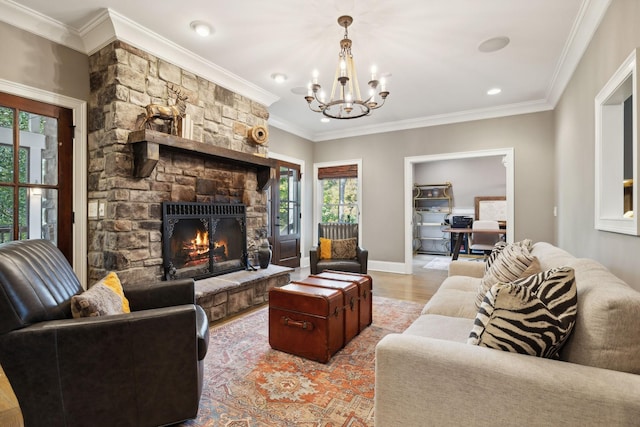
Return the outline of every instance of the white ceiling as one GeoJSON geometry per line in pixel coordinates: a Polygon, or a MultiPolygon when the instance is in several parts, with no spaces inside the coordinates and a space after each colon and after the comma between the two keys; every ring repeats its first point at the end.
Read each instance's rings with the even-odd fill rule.
{"type": "Polygon", "coordinates": [[[89,54],[117,37],[217,83],[269,106],[270,124],[314,141],[354,135],[546,110],[554,107],[611,0],[234,0],[193,0],[146,2],[127,0],[0,0],[0,20],[30,31],[89,54]],[[375,64],[381,73],[390,73],[388,88],[390,95],[385,106],[364,118],[320,123],[321,114],[310,112],[303,96],[291,91],[306,87],[315,68],[319,71],[321,84],[330,91],[343,29],[335,22],[341,14],[353,15],[354,23],[348,30],[361,85],[368,81],[370,65],[375,64]],[[508,36],[511,42],[504,49],[489,53],[479,52],[480,42],[498,36],[508,36]],[[194,19],[210,23],[215,31],[205,39],[196,35],[189,26],[194,19]],[[289,80],[279,85],[269,77],[276,72],[285,73],[289,80]],[[494,86],[503,89],[499,95],[489,96],[485,92],[494,86]]]}

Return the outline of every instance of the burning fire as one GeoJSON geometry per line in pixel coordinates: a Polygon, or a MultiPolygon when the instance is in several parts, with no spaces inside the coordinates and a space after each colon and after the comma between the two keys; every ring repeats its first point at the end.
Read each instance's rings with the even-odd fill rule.
{"type": "Polygon", "coordinates": [[[197,230],[194,239],[184,241],[182,247],[181,253],[184,260],[184,266],[195,266],[200,264],[207,263],[211,252],[214,262],[220,262],[228,260],[228,246],[227,239],[224,237],[211,243],[209,237],[209,232],[197,230]]]}
{"type": "Polygon", "coordinates": [[[204,246],[208,252],[209,243],[209,239],[208,232],[204,232],[202,233],[198,231],[194,240],[191,241],[192,245],[197,249],[204,246]]]}

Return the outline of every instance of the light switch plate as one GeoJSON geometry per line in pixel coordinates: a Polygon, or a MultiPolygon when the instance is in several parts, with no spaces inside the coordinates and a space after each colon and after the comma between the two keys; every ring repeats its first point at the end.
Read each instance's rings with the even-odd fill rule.
{"type": "Polygon", "coordinates": [[[87,215],[89,219],[97,219],[98,215],[98,202],[96,201],[90,201],[88,204],[88,210],[87,215]]]}
{"type": "Polygon", "coordinates": [[[105,214],[105,208],[106,202],[101,200],[98,204],[98,217],[100,218],[104,218],[105,214]]]}

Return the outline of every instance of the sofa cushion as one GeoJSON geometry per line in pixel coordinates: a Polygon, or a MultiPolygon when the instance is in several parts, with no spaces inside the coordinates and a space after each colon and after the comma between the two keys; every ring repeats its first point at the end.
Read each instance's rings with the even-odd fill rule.
{"type": "Polygon", "coordinates": [[[452,276],[445,279],[435,294],[430,299],[422,310],[422,314],[432,314],[455,317],[461,317],[470,319],[474,319],[477,313],[477,309],[474,302],[478,287],[480,282],[479,278],[463,276],[452,276]]]}
{"type": "Polygon", "coordinates": [[[476,308],[480,308],[483,300],[488,290],[495,284],[499,282],[508,283],[524,277],[540,272],[539,264],[535,262],[535,257],[531,254],[526,246],[517,243],[508,245],[502,249],[493,261],[481,281],[477,291],[476,302],[476,308]]]}
{"type": "Polygon", "coordinates": [[[469,330],[473,327],[473,319],[466,318],[445,316],[432,314],[426,314],[418,317],[403,333],[404,334],[453,341],[462,343],[466,342],[469,334],[469,330]]]}
{"type": "Polygon", "coordinates": [[[122,300],[118,294],[104,284],[100,283],[93,286],[88,290],[71,298],[71,309],[73,318],[101,316],[119,314],[123,314],[123,307],[122,300]]]}
{"type": "Polygon", "coordinates": [[[640,312],[640,293],[629,286],[603,266],[594,260],[573,258],[572,266],[575,270],[578,298],[578,310],[576,324],[572,333],[560,353],[560,359],[573,363],[626,372],[640,375],[640,312]]]}
{"type": "Polygon", "coordinates": [[[571,332],[575,323],[577,306],[577,295],[574,271],[570,266],[546,271],[509,283],[496,283],[487,293],[479,310],[467,343],[501,350],[543,357],[555,357],[571,332]]]}

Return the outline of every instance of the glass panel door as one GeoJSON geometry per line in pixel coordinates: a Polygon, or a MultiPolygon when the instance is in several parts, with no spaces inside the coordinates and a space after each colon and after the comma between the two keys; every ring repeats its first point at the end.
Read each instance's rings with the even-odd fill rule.
{"type": "Polygon", "coordinates": [[[300,216],[299,187],[298,174],[298,170],[292,169],[285,166],[280,166],[279,173],[279,192],[280,196],[279,205],[279,213],[278,217],[279,221],[279,235],[282,236],[295,234],[299,234],[300,216]]]}
{"type": "Polygon", "coordinates": [[[71,168],[61,168],[61,155],[71,164],[71,153],[72,131],[70,110],[44,104],[5,94],[0,94],[0,241],[31,239],[45,239],[53,241],[70,260],[71,253],[71,226],[72,220],[71,199],[71,168]],[[66,197],[67,202],[60,201],[60,197],[66,197]]]}
{"type": "Polygon", "coordinates": [[[283,162],[279,162],[276,175],[276,185],[272,185],[270,198],[268,202],[271,207],[271,216],[275,219],[270,222],[272,224],[270,238],[273,250],[273,263],[290,267],[298,267],[300,263],[300,224],[301,220],[300,201],[300,169],[299,165],[283,162]]]}

